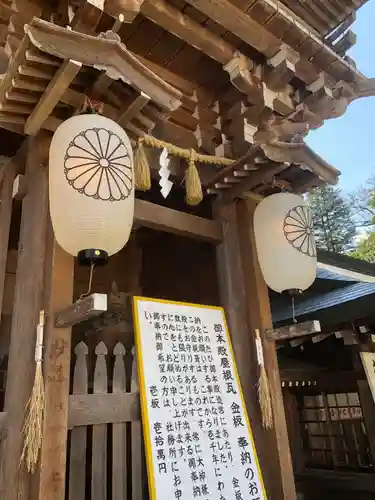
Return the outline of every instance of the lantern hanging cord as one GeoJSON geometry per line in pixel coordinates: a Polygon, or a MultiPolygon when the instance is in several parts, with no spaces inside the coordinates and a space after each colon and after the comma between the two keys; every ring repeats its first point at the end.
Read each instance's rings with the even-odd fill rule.
{"type": "Polygon", "coordinates": [[[81,294],[81,295],[78,300],[79,301],[86,297],[90,295],[92,286],[93,274],[95,263],[93,262],[92,261],[90,267],[89,280],[88,289],[86,293],[81,294]]]}
{"type": "Polygon", "coordinates": [[[293,323],[296,324],[297,322],[296,316],[295,303],[295,297],[296,296],[292,295],[292,315],[293,323]]]}

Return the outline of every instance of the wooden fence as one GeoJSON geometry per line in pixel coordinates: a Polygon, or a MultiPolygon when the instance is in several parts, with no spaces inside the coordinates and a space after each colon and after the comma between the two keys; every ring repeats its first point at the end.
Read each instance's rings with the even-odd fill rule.
{"type": "Polygon", "coordinates": [[[127,353],[122,343],[116,344],[111,354],[102,341],[95,347],[95,353],[89,353],[89,347],[81,341],[75,348],[75,358],[69,409],[69,438],[67,472],[67,500],[142,500],[147,498],[147,486],[142,445],[142,430],[140,418],[139,393],[134,351],[127,353]]]}

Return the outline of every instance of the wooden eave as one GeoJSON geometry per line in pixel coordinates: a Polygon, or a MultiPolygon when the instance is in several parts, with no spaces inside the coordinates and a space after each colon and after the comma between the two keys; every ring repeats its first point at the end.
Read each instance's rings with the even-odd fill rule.
{"type": "Polygon", "coordinates": [[[92,36],[62,27],[34,17],[31,23],[25,26],[25,32],[34,46],[43,52],[62,59],[74,59],[86,66],[90,66],[101,71],[105,71],[114,80],[121,79],[124,83],[128,83],[147,95],[156,103],[169,111],[173,111],[181,105],[181,93],[160,78],[138,59],[128,51],[117,35],[113,33],[107,38],[104,34],[100,36],[92,36]]]}
{"type": "Polygon", "coordinates": [[[347,0],[344,2],[338,2],[334,0],[283,0],[283,3],[298,16],[323,36],[327,34],[353,15],[361,6],[365,4],[368,0],[347,0]]]}
{"type": "Polygon", "coordinates": [[[320,71],[324,71],[335,80],[353,81],[364,76],[357,71],[354,64],[340,55],[322,39],[319,34],[309,25],[287,7],[274,0],[259,0],[248,7],[246,11],[237,7],[228,0],[186,0],[187,3],[264,55],[267,59],[271,58],[284,46],[300,55],[300,60],[296,65],[296,75],[307,84],[312,83],[318,76],[320,71]]]}
{"type": "MultiPolygon", "coordinates": [[[[103,102],[103,114],[119,122],[134,139],[147,132],[183,147],[198,149],[202,152],[237,159],[233,166],[221,169],[199,165],[202,182],[210,194],[225,191],[229,199],[251,190],[262,195],[279,184],[300,192],[325,182],[336,183],[338,172],[318,157],[305,144],[300,149],[275,147],[280,143],[288,144],[295,136],[322,125],[324,120],[341,115],[353,99],[375,94],[375,82],[364,78],[355,68],[322,42],[303,21],[282,5],[275,12],[273,0],[256,0],[246,13],[227,0],[201,0],[182,2],[175,0],[146,0],[135,3],[125,1],[117,14],[84,1],[81,8],[75,12],[71,30],[36,18],[30,21],[17,44],[18,48],[0,87],[0,124],[9,130],[34,135],[41,127],[54,131],[61,121],[72,115],[83,105],[85,93],[103,102]],[[150,51],[159,44],[176,46],[175,64],[153,62],[150,51]],[[328,68],[327,52],[337,79],[327,74],[321,67],[328,68]],[[254,43],[266,59],[251,58],[254,43]],[[207,73],[211,83],[201,87],[202,73],[207,73]],[[243,161],[247,151],[257,159],[254,163],[243,161]],[[116,16],[126,13],[127,24],[121,23],[116,16]],[[309,48],[316,37],[318,45],[312,52],[309,48]],[[111,30],[103,35],[97,32],[102,28],[111,30]],[[337,73],[337,67],[345,68],[346,73],[337,73]],[[183,62],[186,55],[188,62],[185,69],[183,62]]],[[[152,167],[155,175],[159,164],[152,161],[152,167]]],[[[184,174],[184,167],[177,169],[179,178],[184,174]]]]}
{"type": "Polygon", "coordinates": [[[220,170],[205,180],[204,184],[208,194],[219,194],[229,201],[248,192],[253,192],[261,197],[281,188],[286,188],[301,194],[323,183],[337,184],[340,172],[329,164],[304,143],[298,144],[286,144],[264,144],[253,147],[248,153],[231,165],[220,170]],[[290,173],[297,168],[302,171],[297,180],[289,181],[290,173]]]}
{"type": "Polygon", "coordinates": [[[25,27],[25,34],[0,85],[0,121],[3,127],[21,134],[35,135],[40,128],[54,131],[60,123],[84,106],[86,91],[91,88],[90,95],[96,97],[107,92],[109,96],[104,105],[103,114],[119,122],[135,138],[149,132],[157,121],[165,119],[174,110],[180,106],[183,94],[154,73],[125,48],[118,40],[113,32],[110,36],[95,37],[78,33],[35,18],[25,27]],[[107,104],[111,97],[108,87],[116,80],[121,82],[118,96],[112,96],[112,104],[107,104]],[[95,73],[90,75],[84,73],[90,70],[95,73]],[[86,87],[89,80],[93,86],[86,87]]]}

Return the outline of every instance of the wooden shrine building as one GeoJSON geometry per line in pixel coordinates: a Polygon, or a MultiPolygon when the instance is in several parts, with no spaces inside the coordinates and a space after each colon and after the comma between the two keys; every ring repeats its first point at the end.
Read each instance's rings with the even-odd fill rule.
{"type": "MultiPolygon", "coordinates": [[[[374,414],[375,406],[361,357],[362,352],[374,352],[374,321],[375,265],[360,260],[326,251],[319,251],[317,279],[305,296],[297,301],[295,313],[298,321],[319,320],[321,325],[321,333],[277,341],[277,348],[286,416],[297,488],[306,500],[317,498],[343,499],[356,497],[365,500],[373,497],[375,485],[374,467],[374,414]]],[[[281,304],[278,297],[271,296],[274,325],[279,327],[292,321],[290,303],[281,304]]]]}
{"type": "Polygon", "coordinates": [[[0,462],[0,498],[6,500],[139,500],[147,497],[131,317],[127,303],[130,294],[224,307],[268,496],[271,500],[297,500],[275,343],[263,335],[272,324],[268,291],[260,271],[254,244],[253,211],[261,198],[283,189],[302,194],[317,185],[337,183],[339,172],[311,150],[303,140],[309,131],[344,113],[353,100],[375,94],[375,82],[361,74],[346,53],[356,40],[350,28],[362,0],[11,0],[0,0],[0,158],[0,462]],[[104,114],[119,124],[136,145],[141,137],[149,147],[151,137],[184,150],[184,158],[171,156],[168,176],[174,187],[165,199],[160,192],[160,164],[157,148],[145,147],[151,171],[152,185],[147,191],[136,190],[133,233],[126,247],[110,259],[108,266],[96,270],[91,291],[109,295],[108,313],[82,325],[57,327],[54,315],[69,306],[87,290],[88,273],[56,244],[50,220],[48,200],[48,153],[52,135],[62,122],[92,103],[104,114]],[[43,368],[46,396],[43,439],[36,474],[30,475],[22,462],[24,416],[34,380],[36,329],[40,310],[46,311],[45,343],[43,368]],[[262,333],[265,364],[271,387],[274,429],[263,430],[255,386],[257,378],[255,330],[262,333]],[[186,158],[196,163],[203,192],[203,200],[185,200],[186,158]],[[210,162],[202,161],[202,154],[210,156],[210,162]]]}

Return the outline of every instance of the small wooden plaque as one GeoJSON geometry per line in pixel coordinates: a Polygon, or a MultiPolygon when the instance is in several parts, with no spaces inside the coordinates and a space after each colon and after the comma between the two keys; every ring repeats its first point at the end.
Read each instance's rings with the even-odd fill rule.
{"type": "Polygon", "coordinates": [[[94,293],[94,294],[76,302],[64,310],[56,313],[55,320],[55,326],[58,328],[66,328],[82,322],[96,316],[98,316],[107,311],[107,295],[94,293]]]}
{"type": "Polygon", "coordinates": [[[314,320],[278,328],[276,329],[266,329],[266,336],[268,340],[275,341],[282,340],[309,335],[322,332],[321,331],[320,321],[314,320]]]}

